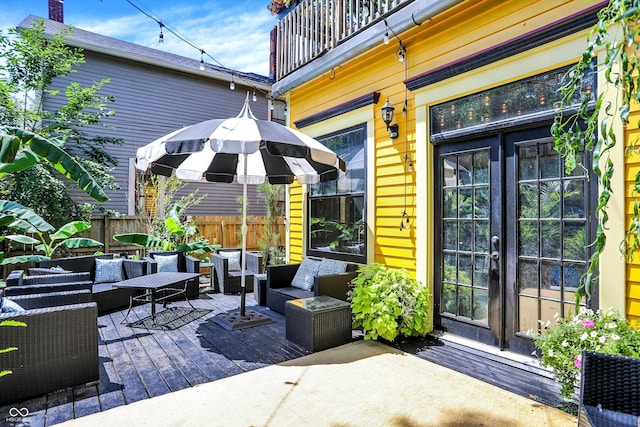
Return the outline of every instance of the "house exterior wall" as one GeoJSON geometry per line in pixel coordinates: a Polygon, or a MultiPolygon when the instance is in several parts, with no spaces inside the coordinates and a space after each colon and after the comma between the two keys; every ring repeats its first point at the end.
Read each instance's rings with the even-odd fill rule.
{"type": "MultiPolygon", "coordinates": [[[[408,108],[406,116],[401,112],[406,90],[404,81],[427,72],[444,68],[464,58],[478,56],[529,33],[540,32],[561,20],[595,10],[607,3],[602,1],[554,0],[494,2],[488,1],[465,1],[430,20],[399,34],[407,49],[408,70],[393,57],[399,43],[392,38],[390,45],[379,44],[359,56],[320,76],[288,91],[290,124],[373,91],[381,92],[378,104],[366,107],[371,115],[373,145],[367,153],[372,166],[366,170],[372,177],[366,193],[374,211],[367,213],[373,246],[367,261],[384,263],[390,267],[404,267],[413,272],[420,281],[431,285],[433,281],[433,237],[435,233],[433,218],[433,150],[429,138],[429,106],[518,80],[575,63],[586,46],[587,28],[557,39],[551,38],[523,53],[503,58],[474,70],[462,70],[458,75],[406,93],[408,108]],[[407,175],[407,209],[411,222],[410,230],[399,230],[399,224],[404,205],[404,156],[407,145],[410,158],[415,162],[415,172],[407,175]],[[395,123],[399,123],[399,138],[390,139],[380,115],[380,109],[388,97],[395,108],[395,123]]],[[[625,173],[619,173],[614,186],[617,190],[611,202],[607,249],[601,260],[601,284],[599,288],[600,307],[615,307],[632,319],[640,318],[640,257],[627,266],[617,247],[624,237],[626,205],[626,222],[632,211],[631,188],[635,181],[635,173],[640,167],[640,156],[627,157],[625,173]]],[[[290,237],[292,261],[304,255],[303,223],[305,191],[298,187],[292,187],[290,221],[297,227],[290,237]]],[[[331,133],[336,126],[337,117],[301,130],[314,136],[331,133]]],[[[640,136],[635,126],[630,130],[616,129],[630,146],[640,136]]],[[[612,153],[617,164],[624,164],[624,145],[619,143],[612,153]]],[[[640,108],[636,104],[630,123],[638,123],[640,108]]],[[[598,79],[599,91],[607,89],[600,69],[598,79]]]]}
{"type": "MultiPolygon", "coordinates": [[[[123,146],[107,146],[108,152],[120,160],[112,174],[121,189],[106,191],[110,199],[103,207],[125,214],[134,214],[130,211],[132,165],[129,159],[134,159],[138,148],[178,128],[209,119],[234,117],[238,114],[248,93],[254,90],[237,81],[235,92],[230,90],[228,83],[209,78],[125,59],[84,49],[85,64],[80,65],[77,72],[60,79],[54,83],[54,89],[61,89],[61,95],[46,98],[45,109],[56,109],[65,102],[64,89],[70,82],[77,82],[87,86],[108,77],[111,81],[100,90],[101,95],[114,95],[115,101],[106,107],[115,110],[115,115],[104,120],[105,127],[86,127],[87,133],[110,137],[123,138],[123,146]]],[[[203,201],[188,212],[193,215],[213,215],[220,216],[237,215],[240,205],[235,198],[242,194],[241,185],[203,182],[188,184],[178,195],[183,195],[200,188],[199,194],[208,195],[203,201]]],[[[266,207],[255,185],[248,188],[249,215],[264,215],[266,207]]],[[[268,100],[262,94],[251,106],[256,118],[267,119],[268,111],[268,100]]],[[[74,194],[79,199],[89,201],[82,192],[78,191],[74,194]]]]}
{"type": "MultiPolygon", "coordinates": [[[[627,315],[630,320],[640,320],[640,257],[637,253],[632,260],[628,261],[626,280],[627,286],[626,290],[628,295],[626,309],[627,315]]],[[[625,183],[626,187],[625,196],[625,204],[626,224],[629,225],[633,214],[634,196],[633,189],[636,183],[636,176],[640,171],[640,156],[636,150],[630,150],[631,154],[626,157],[625,172],[625,183]]],[[[630,126],[625,129],[625,140],[627,149],[635,145],[637,150],[637,144],[640,139],[640,129],[635,124],[640,123],[640,104],[634,103],[632,107],[632,111],[629,117],[630,126]]]]}

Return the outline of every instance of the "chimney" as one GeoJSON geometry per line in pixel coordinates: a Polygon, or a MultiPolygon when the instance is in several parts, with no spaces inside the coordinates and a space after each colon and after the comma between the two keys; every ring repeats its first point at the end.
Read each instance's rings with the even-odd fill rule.
{"type": "Polygon", "coordinates": [[[64,23],[63,10],[63,0],[48,0],[49,19],[57,22],[64,23]]]}

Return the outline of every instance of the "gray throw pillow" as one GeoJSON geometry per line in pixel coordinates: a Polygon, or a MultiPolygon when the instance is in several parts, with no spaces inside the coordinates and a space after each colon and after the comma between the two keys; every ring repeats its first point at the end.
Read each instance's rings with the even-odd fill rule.
{"type": "Polygon", "coordinates": [[[95,272],[95,283],[109,283],[118,282],[123,280],[123,259],[119,258],[113,259],[106,259],[96,258],[95,261],[96,265],[95,272]]]}
{"type": "Polygon", "coordinates": [[[291,282],[291,286],[305,290],[310,291],[313,287],[315,277],[318,275],[318,271],[320,266],[320,261],[309,258],[304,258],[295,275],[291,282]]]}
{"type": "Polygon", "coordinates": [[[221,251],[217,254],[228,259],[228,267],[229,271],[241,271],[240,261],[241,257],[241,251],[221,251]]]}
{"type": "Polygon", "coordinates": [[[154,255],[153,257],[157,264],[157,272],[178,272],[178,254],[173,254],[171,255],[154,255]]]}
{"type": "Polygon", "coordinates": [[[347,266],[347,262],[343,261],[333,260],[323,258],[320,263],[319,270],[317,275],[320,276],[338,274],[345,273],[347,266]]]}

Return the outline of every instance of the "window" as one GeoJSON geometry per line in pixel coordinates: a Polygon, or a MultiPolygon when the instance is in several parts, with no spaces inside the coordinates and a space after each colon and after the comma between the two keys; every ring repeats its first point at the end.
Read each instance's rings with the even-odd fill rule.
{"type": "Polygon", "coordinates": [[[318,138],[323,144],[337,153],[347,163],[346,172],[340,172],[339,179],[310,186],[309,191],[308,227],[307,254],[359,262],[366,262],[366,226],[364,220],[365,194],[365,157],[366,127],[364,124],[318,138]]]}

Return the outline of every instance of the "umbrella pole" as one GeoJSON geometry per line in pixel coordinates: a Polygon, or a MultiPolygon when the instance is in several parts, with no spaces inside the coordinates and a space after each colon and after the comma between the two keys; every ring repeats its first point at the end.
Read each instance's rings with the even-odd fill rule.
{"type": "Polygon", "coordinates": [[[246,270],[246,246],[247,224],[247,184],[246,180],[247,174],[247,165],[248,155],[243,152],[244,160],[244,171],[243,194],[242,221],[241,232],[242,230],[242,241],[241,264],[242,271],[241,272],[241,297],[240,316],[245,317],[246,297],[246,280],[245,276],[246,270]]]}

